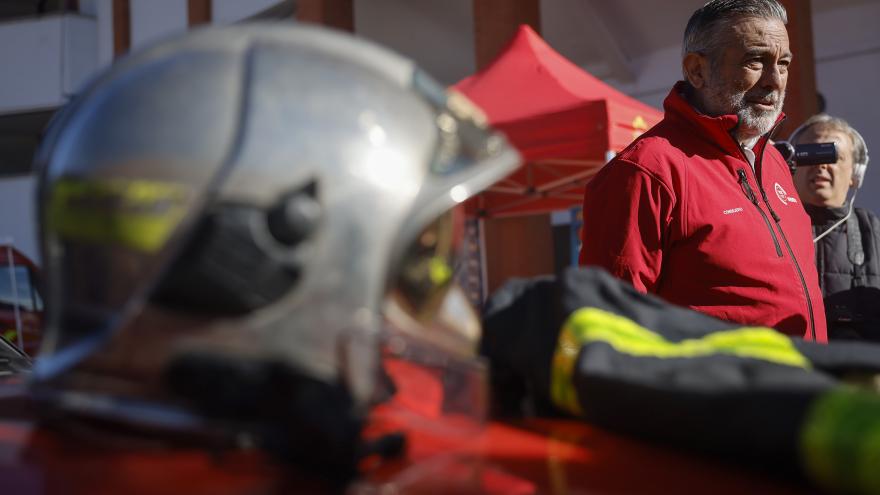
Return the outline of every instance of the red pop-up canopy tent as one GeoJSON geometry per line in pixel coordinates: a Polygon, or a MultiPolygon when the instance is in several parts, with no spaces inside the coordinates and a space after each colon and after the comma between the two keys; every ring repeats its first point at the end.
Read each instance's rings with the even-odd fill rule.
{"type": "Polygon", "coordinates": [[[471,201],[467,206],[470,213],[486,217],[496,217],[548,212],[581,204],[584,185],[607,160],[610,155],[621,150],[635,138],[662,118],[661,112],[614,89],[575,65],[554,50],[529,27],[524,24],[501,54],[485,69],[457,83],[455,88],[484,110],[491,124],[504,132],[525,157],[526,164],[509,177],[471,201]]]}

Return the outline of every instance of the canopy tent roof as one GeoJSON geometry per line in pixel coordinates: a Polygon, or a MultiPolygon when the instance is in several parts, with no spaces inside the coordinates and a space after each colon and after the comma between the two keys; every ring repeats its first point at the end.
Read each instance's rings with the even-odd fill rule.
{"type": "Polygon", "coordinates": [[[580,204],[584,185],[607,160],[610,153],[620,151],[636,137],[662,119],[661,112],[620,92],[597,79],[556,52],[528,26],[523,25],[502,52],[485,69],[456,83],[455,88],[481,107],[493,125],[503,131],[524,156],[527,164],[470,202],[467,209],[472,213],[487,216],[508,216],[552,211],[580,204]]]}

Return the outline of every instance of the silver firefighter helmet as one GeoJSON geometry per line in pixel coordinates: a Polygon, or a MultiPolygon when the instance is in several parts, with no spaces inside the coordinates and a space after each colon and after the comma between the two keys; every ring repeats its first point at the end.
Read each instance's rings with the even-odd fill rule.
{"type": "Polygon", "coordinates": [[[253,24],[197,31],[124,58],[84,89],[54,120],[37,155],[39,218],[47,284],[46,337],[34,371],[35,392],[61,407],[138,422],[188,426],[207,415],[249,421],[290,392],[282,375],[336,385],[351,397],[352,410],[362,410],[376,390],[380,335],[386,307],[416,323],[430,320],[451,277],[450,259],[457,225],[448,213],[459,203],[510,173],[520,160],[502,137],[490,131],[479,112],[460,95],[446,92],[409,61],[361,39],[315,27],[253,24]]]}

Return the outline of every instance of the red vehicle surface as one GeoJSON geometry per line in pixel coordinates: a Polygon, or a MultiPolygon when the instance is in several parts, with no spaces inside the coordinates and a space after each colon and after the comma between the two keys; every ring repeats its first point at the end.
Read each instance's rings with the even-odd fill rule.
{"type": "Polygon", "coordinates": [[[34,356],[38,351],[42,335],[42,323],[43,303],[38,287],[39,269],[33,261],[9,244],[0,244],[0,336],[29,355],[34,356]]]}
{"type": "MultiPolygon", "coordinates": [[[[766,494],[813,493],[809,488],[768,478],[742,469],[629,440],[574,421],[546,420],[512,424],[492,422],[480,433],[468,438],[411,434],[408,452],[403,457],[373,468],[347,492],[357,494],[415,494],[438,493],[473,494],[545,494],[590,493],[617,494],[652,493],[675,494],[698,493],[731,494],[757,493],[766,494]]],[[[126,440],[56,431],[37,427],[33,422],[0,422],[0,478],[5,492],[23,495],[48,494],[142,494],[171,493],[204,494],[334,493],[305,473],[275,465],[257,451],[220,454],[192,448],[163,449],[142,438],[126,440]]]]}
{"type": "Polygon", "coordinates": [[[374,410],[365,433],[372,438],[392,432],[406,432],[407,444],[402,455],[388,459],[368,457],[361,464],[362,477],[342,491],[339,486],[329,486],[310,473],[276,463],[258,450],[219,450],[184,443],[166,444],[149,433],[62,417],[45,424],[37,420],[39,407],[32,404],[21,375],[0,380],[0,492],[20,495],[83,494],[149,494],[164,493],[209,494],[344,493],[356,495],[399,494],[622,494],[649,493],[778,494],[815,493],[814,489],[793,480],[777,479],[740,467],[623,437],[572,419],[535,419],[473,423],[455,415],[434,414],[426,408],[419,414],[400,404],[401,395],[414,394],[421,403],[430,396],[422,379],[395,380],[402,387],[395,399],[374,410]]]}

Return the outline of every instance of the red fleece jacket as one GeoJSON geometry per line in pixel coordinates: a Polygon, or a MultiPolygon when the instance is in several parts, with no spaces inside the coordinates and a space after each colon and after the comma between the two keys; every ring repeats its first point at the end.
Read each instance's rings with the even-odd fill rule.
{"type": "Polygon", "coordinates": [[[821,342],[827,342],[825,313],[815,265],[810,221],[797,196],[787,164],[764,135],[753,148],[756,156],[754,172],[731,132],[739,119],[734,115],[710,117],[698,113],[680,94],[684,87],[679,82],[665,100],[665,118],[615,157],[588,185],[585,193],[581,264],[601,266],[643,292],[655,293],[668,301],[732,322],[773,327],[782,332],[821,342]]]}

